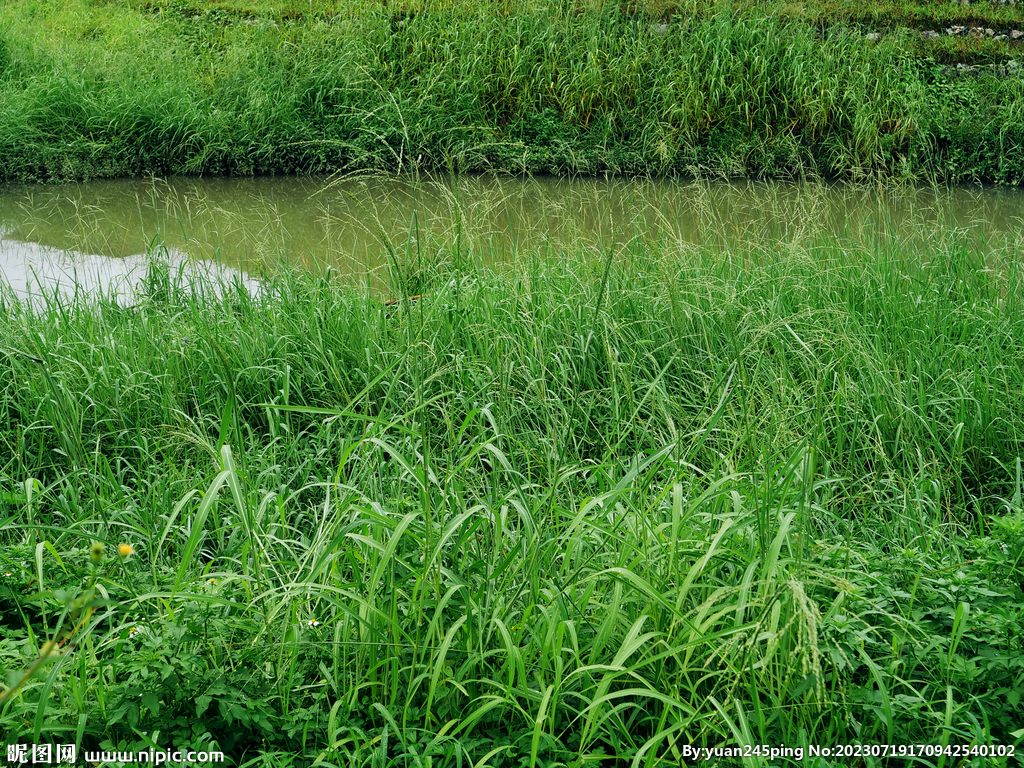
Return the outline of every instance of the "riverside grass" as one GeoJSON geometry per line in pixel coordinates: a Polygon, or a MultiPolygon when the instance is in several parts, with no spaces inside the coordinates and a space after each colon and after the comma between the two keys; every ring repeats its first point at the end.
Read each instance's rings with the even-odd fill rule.
{"type": "Polygon", "coordinates": [[[441,170],[577,174],[596,173],[923,179],[1019,184],[1024,174],[1024,76],[960,75],[950,64],[1006,64],[1020,57],[1020,42],[962,39],[920,40],[920,24],[979,22],[1001,29],[1015,27],[1018,11],[1007,8],[858,4],[859,11],[823,3],[795,13],[791,5],[683,3],[642,7],[570,2],[377,5],[373,3],[211,4],[13,0],[0,8],[0,176],[8,180],[73,179],[152,174],[231,174],[441,170]],[[878,43],[864,39],[863,24],[887,32],[878,43]],[[663,35],[650,25],[664,20],[669,24],[663,35]]]}
{"type": "Polygon", "coordinates": [[[0,661],[10,685],[0,706],[0,729],[9,743],[77,743],[80,747],[224,749],[232,765],[479,766],[680,766],[687,747],[786,747],[783,756],[720,757],[707,765],[904,765],[906,758],[851,757],[798,761],[796,749],[816,744],[933,744],[950,754],[919,756],[917,765],[1020,765],[1019,758],[983,758],[969,746],[1021,745],[1020,696],[1024,681],[1024,515],[1020,458],[1024,433],[1024,288],[1017,248],[994,252],[954,231],[918,250],[808,240],[770,247],[739,243],[721,252],[635,238],[604,251],[523,254],[501,270],[483,269],[459,238],[391,252],[393,295],[428,294],[393,306],[330,279],[281,274],[254,297],[245,287],[182,283],[155,259],[135,304],[55,295],[35,309],[6,300],[1,315],[0,661]]]}

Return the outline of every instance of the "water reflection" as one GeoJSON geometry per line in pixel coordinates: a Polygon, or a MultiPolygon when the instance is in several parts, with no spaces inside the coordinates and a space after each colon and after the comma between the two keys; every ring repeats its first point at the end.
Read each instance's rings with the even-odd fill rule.
{"type": "Polygon", "coordinates": [[[0,276],[5,290],[9,289],[15,298],[43,306],[54,300],[62,301],[72,299],[77,295],[98,296],[102,294],[122,304],[135,303],[140,293],[150,292],[161,275],[168,285],[174,284],[183,285],[197,281],[216,291],[220,286],[231,285],[238,281],[254,296],[259,290],[258,282],[238,270],[213,262],[196,261],[183,254],[163,248],[152,254],[133,254],[116,257],[57,248],[0,236],[0,276]]]}
{"type": "Polygon", "coordinates": [[[138,256],[163,243],[181,265],[209,261],[257,275],[285,265],[320,272],[331,266],[354,281],[374,283],[391,260],[415,258],[486,261],[510,258],[513,253],[585,249],[597,252],[639,238],[672,247],[725,247],[830,241],[854,245],[919,247],[954,228],[984,248],[1021,245],[1024,192],[982,187],[894,189],[822,184],[676,182],[669,180],[506,178],[484,176],[402,179],[362,176],[334,179],[282,177],[99,181],[65,186],[25,186],[0,188],[0,267],[12,284],[28,280],[30,271],[49,274],[53,269],[77,279],[95,274],[97,284],[139,268],[138,256]]]}

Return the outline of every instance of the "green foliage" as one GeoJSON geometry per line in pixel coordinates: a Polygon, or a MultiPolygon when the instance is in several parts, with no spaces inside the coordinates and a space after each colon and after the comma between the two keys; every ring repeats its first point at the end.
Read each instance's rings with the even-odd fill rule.
{"type": "Polygon", "coordinates": [[[912,250],[809,243],[680,254],[639,239],[599,260],[583,252],[536,255],[496,273],[465,267],[482,259],[456,242],[428,254],[393,254],[400,295],[425,286],[429,295],[394,307],[321,279],[288,275],[267,279],[261,292],[183,281],[154,262],[132,307],[81,297],[36,308],[8,304],[0,316],[2,338],[0,573],[0,663],[11,678],[37,667],[0,706],[0,726],[16,740],[75,739],[85,748],[143,749],[158,730],[161,744],[224,749],[234,764],[449,765],[675,764],[684,745],[1016,742],[1023,671],[1024,547],[1020,467],[1024,381],[1019,253],[987,253],[984,270],[969,245],[953,234],[912,250]],[[96,563],[94,542],[134,548],[96,563]],[[89,605],[91,619],[67,635],[68,619],[89,605]]]}
{"type": "Polygon", "coordinates": [[[1024,78],[1015,70],[962,77],[933,67],[930,62],[1008,63],[1016,54],[1011,41],[925,43],[915,31],[888,28],[881,42],[773,5],[715,6],[668,15],[664,31],[651,20],[661,17],[612,4],[575,9],[560,1],[507,9],[476,4],[431,8],[388,8],[367,4],[296,11],[171,3],[159,6],[92,5],[73,3],[11,3],[0,10],[0,175],[7,179],[62,179],[149,174],[321,173],[343,170],[619,173],[977,180],[1020,183],[1024,78]]]}

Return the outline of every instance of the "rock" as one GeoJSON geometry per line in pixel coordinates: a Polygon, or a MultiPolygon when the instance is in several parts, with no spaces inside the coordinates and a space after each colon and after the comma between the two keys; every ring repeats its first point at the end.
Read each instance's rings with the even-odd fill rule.
{"type": "Polygon", "coordinates": [[[881,33],[875,32],[866,34],[866,39],[870,41],[878,41],[881,37],[881,33]]]}
{"type": "Polygon", "coordinates": [[[668,28],[668,24],[663,23],[661,24],[651,24],[648,28],[651,32],[658,36],[663,37],[667,34],[668,28]]]}
{"type": "Polygon", "coordinates": [[[922,32],[921,33],[921,37],[925,39],[936,39],[941,37],[938,31],[932,30],[927,30],[922,32]]]}
{"type": "Polygon", "coordinates": [[[1014,40],[1018,40],[1024,37],[1024,32],[1018,30],[1014,30],[1010,32],[1010,38],[1014,40]]]}

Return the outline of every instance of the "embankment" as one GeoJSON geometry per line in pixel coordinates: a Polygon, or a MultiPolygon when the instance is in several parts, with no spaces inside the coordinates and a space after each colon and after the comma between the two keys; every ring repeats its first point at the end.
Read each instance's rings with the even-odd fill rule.
{"type": "MultiPolygon", "coordinates": [[[[569,174],[689,174],[731,176],[804,176],[1020,183],[1024,175],[1024,89],[1012,19],[986,19],[957,9],[955,19],[1009,31],[1002,39],[944,35],[933,41],[912,25],[936,27],[935,13],[904,26],[866,19],[788,18],[770,4],[763,9],[728,7],[633,12],[616,4],[587,8],[564,2],[518,8],[482,5],[427,11],[367,7],[301,14],[173,5],[160,7],[80,2],[66,4],[15,2],[0,9],[0,177],[9,180],[69,179],[151,174],[244,174],[426,169],[569,174]],[[954,64],[982,65],[966,76],[954,64]]],[[[1014,15],[1016,9],[999,7],[988,14],[1014,15]]]]}

